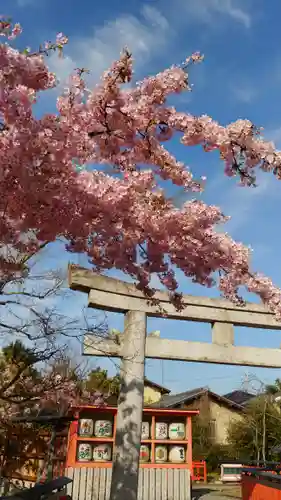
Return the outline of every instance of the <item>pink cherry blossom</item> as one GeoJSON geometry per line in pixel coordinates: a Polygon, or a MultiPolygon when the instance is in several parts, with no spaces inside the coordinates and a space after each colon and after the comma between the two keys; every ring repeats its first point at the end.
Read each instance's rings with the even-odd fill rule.
{"type": "Polygon", "coordinates": [[[68,37],[66,36],[62,33],[58,33],[56,37],[56,43],[62,45],[66,45],[68,42],[68,37]]]}
{"type": "MultiPolygon", "coordinates": [[[[166,102],[171,94],[189,91],[188,65],[202,61],[202,56],[196,52],[181,66],[174,66],[129,87],[133,74],[131,54],[126,50],[101,78],[100,83],[91,90],[87,90],[83,77],[85,69],[78,69],[70,79],[69,87],[57,100],[57,114],[45,114],[39,119],[33,115],[33,104],[38,98],[38,93],[57,85],[55,75],[49,72],[44,60],[44,49],[37,54],[22,53],[3,43],[0,47],[0,172],[1,248],[8,247],[27,254],[35,251],[41,241],[55,241],[58,236],[68,239],[67,250],[87,253],[94,268],[100,271],[115,267],[133,277],[144,292],[150,294],[149,285],[152,273],[157,273],[162,283],[171,291],[174,302],[178,304],[177,284],[174,269],[179,268],[187,278],[206,286],[214,285],[219,271],[218,286],[225,296],[234,301],[239,301],[238,289],[242,286],[256,294],[281,318],[281,293],[268,278],[252,272],[249,264],[250,250],[227,235],[217,232],[216,226],[228,220],[218,207],[206,205],[203,201],[192,200],[177,209],[160,186],[159,179],[171,182],[189,192],[202,191],[206,178],[195,180],[188,166],[177,160],[164,145],[176,135],[180,135],[182,143],[187,146],[201,145],[205,152],[219,151],[226,176],[237,176],[245,186],[255,184],[255,168],[272,172],[281,179],[281,153],[276,150],[273,143],[265,141],[249,120],[239,120],[226,126],[221,125],[208,116],[196,116],[178,111],[166,102]]],[[[17,271],[17,264],[1,252],[0,267],[2,276],[17,271]]],[[[59,48],[67,42],[67,37],[59,33],[56,43],[48,45],[47,49],[59,48]]]]}

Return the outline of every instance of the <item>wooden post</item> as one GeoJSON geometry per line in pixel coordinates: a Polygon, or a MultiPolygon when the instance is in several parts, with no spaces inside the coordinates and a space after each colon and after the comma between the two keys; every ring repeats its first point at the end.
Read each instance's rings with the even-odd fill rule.
{"type": "Polygon", "coordinates": [[[189,466],[191,477],[193,473],[192,450],[192,420],[190,416],[188,417],[187,418],[187,434],[186,438],[188,439],[187,450],[187,459],[189,466]]]}
{"type": "Polygon", "coordinates": [[[207,483],[207,466],[206,461],[203,461],[204,469],[204,483],[207,483]]]}
{"type": "Polygon", "coordinates": [[[124,339],[120,374],[121,378],[121,385],[118,403],[116,434],[113,463],[110,500],[137,500],[139,456],[141,439],[141,429],[143,405],[144,375],[145,346],[146,336],[146,315],[144,312],[132,311],[126,312],[125,321],[124,339]]]}

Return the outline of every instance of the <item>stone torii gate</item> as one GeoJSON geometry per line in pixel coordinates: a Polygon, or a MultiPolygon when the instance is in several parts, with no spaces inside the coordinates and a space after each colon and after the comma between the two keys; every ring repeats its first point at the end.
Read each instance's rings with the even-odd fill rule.
{"type": "Polygon", "coordinates": [[[160,302],[158,306],[153,306],[133,284],[96,274],[90,270],[75,266],[69,266],[69,287],[88,294],[88,307],[117,312],[125,314],[125,327],[123,335],[117,339],[98,339],[93,335],[85,335],[82,353],[86,355],[117,357],[121,358],[121,386],[118,404],[116,440],[113,462],[111,489],[111,500],[136,500],[137,496],[139,455],[143,401],[144,377],[144,364],[146,358],[215,363],[221,364],[276,368],[281,368],[281,349],[234,346],[234,325],[241,326],[281,330],[281,325],[270,311],[262,305],[248,303],[244,306],[237,306],[226,300],[195,297],[188,295],[183,295],[184,307],[183,311],[176,311],[166,292],[158,291],[155,296],[160,302]],[[171,319],[186,320],[209,323],[212,329],[212,343],[164,339],[146,336],[146,317],[164,317],[160,310],[165,311],[165,317],[171,319]]]}

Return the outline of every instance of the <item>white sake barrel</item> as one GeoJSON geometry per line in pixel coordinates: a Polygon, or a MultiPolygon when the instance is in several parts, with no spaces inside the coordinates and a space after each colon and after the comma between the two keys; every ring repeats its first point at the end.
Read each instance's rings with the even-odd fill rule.
{"type": "Polygon", "coordinates": [[[141,445],[140,448],[140,462],[145,463],[149,462],[150,460],[150,448],[146,445],[141,445]]]}
{"type": "Polygon", "coordinates": [[[99,444],[94,446],[93,451],[93,459],[94,461],[101,462],[105,461],[107,462],[111,460],[112,451],[111,444],[103,443],[104,444],[99,444]]]}
{"type": "Polygon", "coordinates": [[[77,461],[80,462],[88,462],[92,460],[92,448],[91,444],[87,443],[80,443],[78,444],[77,455],[77,461]]]}
{"type": "Polygon", "coordinates": [[[167,447],[162,445],[157,445],[155,448],[155,462],[158,463],[163,463],[167,462],[168,456],[167,447]]]}
{"type": "Polygon", "coordinates": [[[185,462],[185,450],[184,446],[180,446],[174,445],[176,446],[171,446],[169,452],[169,461],[173,463],[181,463],[185,462]]]}
{"type": "Polygon", "coordinates": [[[168,427],[167,423],[163,422],[156,422],[155,429],[155,438],[159,440],[163,439],[163,440],[168,438],[168,427]]]}
{"type": "Polygon", "coordinates": [[[89,437],[93,436],[94,430],[94,423],[92,419],[88,419],[84,418],[86,419],[80,419],[79,422],[79,435],[83,437],[89,437]]]}
{"type": "Polygon", "coordinates": [[[149,422],[142,422],[142,431],[141,438],[142,440],[147,439],[149,439],[150,435],[150,426],[149,422]]]}
{"type": "Polygon", "coordinates": [[[109,420],[97,420],[95,423],[94,433],[96,437],[112,437],[112,422],[109,420]]]}
{"type": "Polygon", "coordinates": [[[171,423],[169,426],[169,439],[174,440],[184,440],[185,438],[185,424],[183,423],[171,423]]]}

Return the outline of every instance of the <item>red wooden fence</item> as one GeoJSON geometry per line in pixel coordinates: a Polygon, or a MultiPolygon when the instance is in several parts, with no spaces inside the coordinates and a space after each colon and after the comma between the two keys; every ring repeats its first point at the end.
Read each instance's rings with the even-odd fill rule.
{"type": "Polygon", "coordinates": [[[192,464],[192,480],[195,481],[203,481],[205,484],[207,481],[207,469],[206,462],[204,461],[193,461],[192,464]]]}
{"type": "Polygon", "coordinates": [[[242,500],[281,500],[281,483],[280,478],[274,480],[274,474],[272,474],[272,478],[268,479],[264,477],[260,476],[248,475],[242,474],[242,479],[241,483],[242,489],[242,500]]]}

